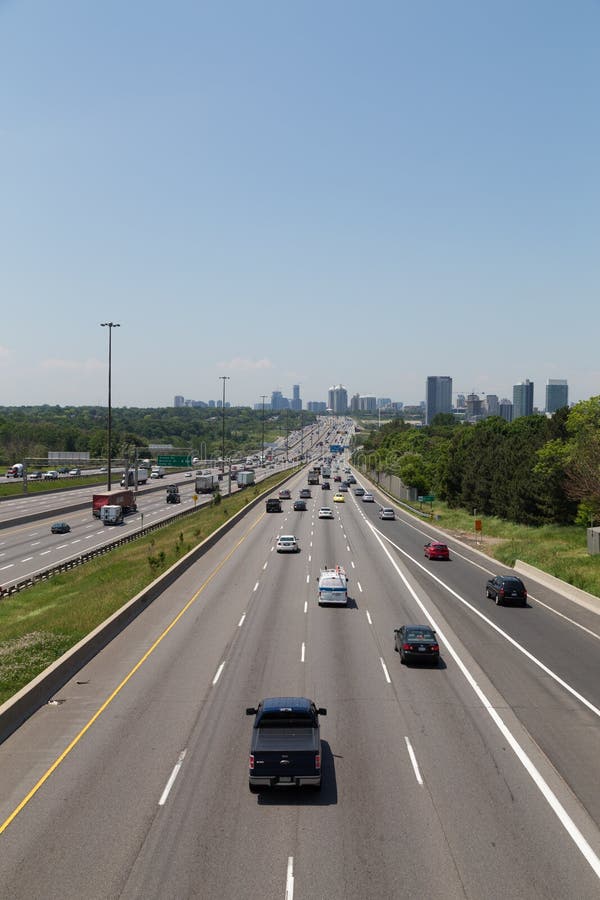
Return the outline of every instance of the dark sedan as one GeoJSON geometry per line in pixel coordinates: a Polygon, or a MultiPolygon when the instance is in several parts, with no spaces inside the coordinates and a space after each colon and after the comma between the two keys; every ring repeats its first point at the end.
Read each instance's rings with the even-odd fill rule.
{"type": "Polygon", "coordinates": [[[60,534],[69,533],[71,529],[68,523],[64,522],[57,522],[51,525],[51,534],[60,534]]]}
{"type": "Polygon", "coordinates": [[[428,662],[436,666],[439,661],[439,646],[435,631],[428,626],[418,625],[405,625],[394,630],[395,640],[395,651],[400,653],[401,664],[418,661],[428,662]]]}
{"type": "Polygon", "coordinates": [[[306,511],[307,507],[306,503],[304,499],[298,499],[294,501],[293,508],[296,511],[306,511]]]}
{"type": "Polygon", "coordinates": [[[328,481],[324,481],[323,483],[322,481],[321,488],[323,490],[330,490],[330,484],[328,481]]]}
{"type": "Polygon", "coordinates": [[[516,603],[523,606],[527,606],[527,591],[523,583],[520,578],[510,575],[497,575],[487,581],[486,588],[486,598],[494,599],[497,605],[502,605],[506,602],[512,603],[516,603]]]}
{"type": "Polygon", "coordinates": [[[446,544],[435,541],[430,541],[424,545],[424,553],[425,557],[434,560],[449,560],[449,550],[446,544]]]}

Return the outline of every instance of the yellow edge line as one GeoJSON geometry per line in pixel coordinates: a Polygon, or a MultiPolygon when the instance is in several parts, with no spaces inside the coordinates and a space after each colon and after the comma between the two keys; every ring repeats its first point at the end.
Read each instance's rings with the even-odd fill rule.
{"type": "Polygon", "coordinates": [[[263,512],[259,517],[242,536],[232,549],[221,561],[208,576],[196,592],[154,642],[84,726],[13,811],[0,826],[0,835],[4,832],[64,760],[128,682],[197,599],[265,515],[263,512]]]}

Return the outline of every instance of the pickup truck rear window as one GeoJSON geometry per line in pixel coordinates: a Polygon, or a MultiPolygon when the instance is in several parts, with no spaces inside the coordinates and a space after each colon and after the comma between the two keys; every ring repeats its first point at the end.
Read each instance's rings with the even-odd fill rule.
{"type": "Polygon", "coordinates": [[[296,714],[283,714],[279,713],[275,714],[269,713],[265,713],[260,718],[257,727],[264,728],[309,728],[315,727],[315,722],[312,716],[304,716],[296,714]]]}

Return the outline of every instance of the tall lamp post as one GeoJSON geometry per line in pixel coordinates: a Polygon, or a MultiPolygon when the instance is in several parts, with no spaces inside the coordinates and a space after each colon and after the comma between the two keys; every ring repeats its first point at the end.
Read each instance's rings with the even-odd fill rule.
{"type": "Polygon", "coordinates": [[[222,414],[222,453],[221,458],[222,462],[221,467],[222,472],[224,475],[225,463],[224,449],[225,443],[225,393],[226,381],[230,380],[230,376],[218,376],[223,382],[222,414]]]}
{"type": "Polygon", "coordinates": [[[101,323],[101,327],[109,327],[108,358],[108,439],[107,482],[107,490],[111,491],[111,450],[112,428],[111,388],[112,354],[112,328],[120,327],[120,323],[107,322],[101,323]]]}
{"type": "Polygon", "coordinates": [[[263,468],[265,465],[265,402],[267,395],[261,395],[262,403],[262,456],[261,461],[263,468]]]}

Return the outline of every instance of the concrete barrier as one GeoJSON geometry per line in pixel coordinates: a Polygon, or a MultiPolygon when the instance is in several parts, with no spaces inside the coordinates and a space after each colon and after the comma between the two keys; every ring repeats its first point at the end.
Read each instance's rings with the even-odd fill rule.
{"type": "Polygon", "coordinates": [[[77,644],[64,654],[0,707],[0,744],[39,708],[47,702],[65,683],[129,624],[153,601],[211,548],[249,512],[264,501],[265,497],[295,475],[296,471],[288,474],[272,488],[260,494],[198,545],[124,605],[77,644]]]}
{"type": "Polygon", "coordinates": [[[600,598],[574,586],[531,565],[517,559],[515,563],[514,570],[520,574],[531,578],[593,612],[600,615],[600,598]]]}

